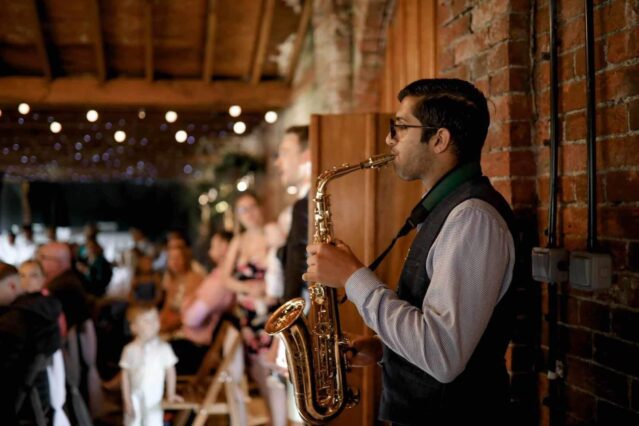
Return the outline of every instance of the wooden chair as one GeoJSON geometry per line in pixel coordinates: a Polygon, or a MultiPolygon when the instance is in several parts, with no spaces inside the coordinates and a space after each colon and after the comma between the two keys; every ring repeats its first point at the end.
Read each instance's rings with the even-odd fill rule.
{"type": "Polygon", "coordinates": [[[261,400],[251,399],[246,392],[246,376],[233,377],[232,364],[237,358],[242,356],[241,335],[229,322],[226,321],[220,325],[221,328],[198,370],[194,376],[178,376],[178,393],[184,398],[184,402],[173,403],[165,401],[162,406],[166,410],[175,410],[179,412],[174,422],[175,426],[185,426],[192,412],[196,414],[192,426],[202,426],[206,424],[209,416],[219,415],[228,417],[231,426],[258,425],[266,424],[269,420],[266,408],[261,400]],[[262,414],[256,414],[259,410],[262,414]]]}

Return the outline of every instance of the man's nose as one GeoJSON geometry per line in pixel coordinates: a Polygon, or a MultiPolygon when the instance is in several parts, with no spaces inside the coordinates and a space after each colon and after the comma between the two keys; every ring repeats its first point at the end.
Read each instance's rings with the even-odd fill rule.
{"type": "Polygon", "coordinates": [[[396,144],[396,140],[391,137],[390,132],[388,132],[385,139],[385,143],[389,146],[391,147],[395,145],[396,144]]]}

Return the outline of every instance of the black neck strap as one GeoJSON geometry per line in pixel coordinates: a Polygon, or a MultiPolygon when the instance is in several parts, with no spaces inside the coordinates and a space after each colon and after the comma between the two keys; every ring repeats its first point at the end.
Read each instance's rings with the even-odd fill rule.
{"type": "Polygon", "coordinates": [[[439,180],[435,185],[420,201],[412,210],[410,215],[402,227],[387,248],[370,264],[369,269],[374,270],[378,267],[394,246],[397,240],[407,234],[425,220],[430,212],[447,196],[462,184],[470,180],[478,177],[482,175],[481,165],[477,162],[463,164],[453,169],[439,180]]]}

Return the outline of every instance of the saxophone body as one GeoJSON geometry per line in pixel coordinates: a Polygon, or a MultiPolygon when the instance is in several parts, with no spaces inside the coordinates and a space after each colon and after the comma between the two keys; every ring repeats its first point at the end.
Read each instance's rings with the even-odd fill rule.
{"type": "MultiPolygon", "coordinates": [[[[355,406],[359,399],[359,393],[349,388],[346,381],[346,373],[348,368],[345,351],[349,343],[344,337],[340,326],[337,295],[336,290],[318,283],[309,283],[310,307],[308,317],[304,316],[305,301],[301,297],[287,301],[274,312],[266,323],[265,329],[270,335],[281,334],[286,350],[290,378],[295,391],[297,408],[302,418],[307,422],[313,424],[323,424],[337,417],[344,408],[355,406]]],[[[395,158],[393,154],[375,156],[355,165],[346,164],[326,170],[318,176],[314,200],[314,233],[313,242],[318,243],[331,243],[334,239],[330,208],[330,198],[326,191],[328,183],[332,180],[359,170],[380,168],[388,164],[395,158]]]]}

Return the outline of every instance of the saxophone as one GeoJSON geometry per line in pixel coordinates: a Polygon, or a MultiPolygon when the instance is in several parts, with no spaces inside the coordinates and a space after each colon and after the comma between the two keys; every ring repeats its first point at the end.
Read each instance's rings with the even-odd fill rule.
{"type": "MultiPolygon", "coordinates": [[[[346,372],[349,367],[345,355],[349,342],[343,335],[340,327],[337,294],[335,289],[318,283],[309,283],[309,290],[311,306],[308,317],[304,317],[305,302],[303,298],[291,299],[278,308],[271,316],[264,327],[269,335],[281,334],[285,345],[291,382],[295,390],[297,407],[302,418],[307,422],[313,424],[325,423],[338,416],[344,408],[350,408],[358,403],[359,393],[347,387],[346,372]]],[[[347,164],[324,171],[318,176],[314,204],[314,243],[330,243],[334,240],[329,198],[326,188],[329,181],[361,169],[378,169],[388,164],[396,157],[390,153],[372,157],[360,163],[351,165],[347,164]]]]}

